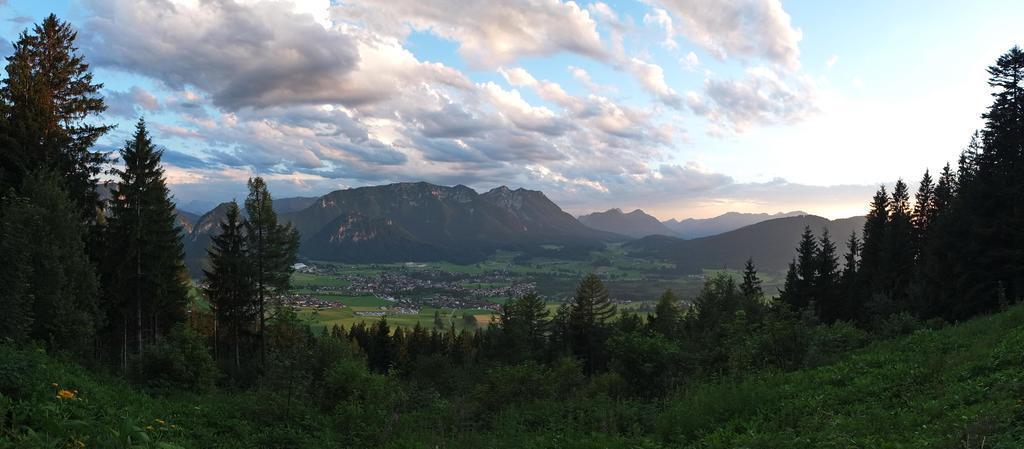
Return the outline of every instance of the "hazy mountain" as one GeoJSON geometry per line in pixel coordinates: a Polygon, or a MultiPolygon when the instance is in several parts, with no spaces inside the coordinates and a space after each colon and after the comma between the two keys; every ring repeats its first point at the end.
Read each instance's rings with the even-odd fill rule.
{"type": "Polygon", "coordinates": [[[636,255],[657,258],[673,262],[681,272],[697,273],[706,268],[722,268],[741,269],[747,258],[752,258],[760,271],[783,272],[795,255],[795,249],[805,226],[809,226],[819,237],[823,228],[827,228],[837,245],[840,255],[846,252],[845,242],[853,230],[860,236],[865,220],[862,216],[833,220],[811,215],[772,219],[721,234],[689,240],[662,236],[651,236],[625,244],[625,248],[636,255]]]}
{"type": "Polygon", "coordinates": [[[176,216],[178,224],[182,229],[182,234],[191,234],[195,224],[199,219],[198,215],[185,211],[176,208],[174,212],[176,216]]]}
{"type": "MultiPolygon", "coordinates": [[[[296,212],[305,209],[314,203],[319,197],[290,197],[288,198],[273,199],[273,210],[279,214],[282,214],[296,212]]],[[[239,207],[244,207],[241,203],[239,207]]]]}
{"type": "Polygon", "coordinates": [[[637,238],[653,235],[660,235],[673,236],[677,234],[671,230],[655,218],[638,209],[625,214],[621,209],[614,208],[604,212],[597,212],[581,216],[577,219],[583,224],[591,228],[637,238]]]}
{"type": "Polygon", "coordinates": [[[201,215],[209,211],[217,206],[217,203],[213,201],[201,200],[193,200],[183,203],[177,203],[176,206],[181,210],[189,212],[195,215],[201,215]]]}
{"type": "Polygon", "coordinates": [[[191,275],[196,277],[201,276],[207,254],[206,251],[214,236],[220,233],[220,223],[226,219],[229,201],[221,204],[194,220],[190,232],[184,236],[185,261],[191,275]]]}
{"type": "Polygon", "coordinates": [[[729,212],[716,217],[705,219],[697,219],[689,218],[682,220],[671,219],[662,223],[672,231],[672,235],[687,239],[692,239],[719,234],[771,219],[804,215],[808,213],[801,211],[791,211],[772,214],[762,213],[747,213],[729,212]]]}
{"type": "Polygon", "coordinates": [[[481,194],[465,186],[446,187],[421,182],[392,184],[335,191],[319,198],[306,209],[281,216],[281,220],[291,222],[302,235],[301,255],[314,259],[360,262],[381,262],[443,260],[466,262],[480,260],[499,248],[534,247],[545,244],[568,245],[596,245],[604,241],[621,240],[620,236],[588,228],[553,203],[541,192],[522,189],[512,190],[503,186],[481,194]]]}

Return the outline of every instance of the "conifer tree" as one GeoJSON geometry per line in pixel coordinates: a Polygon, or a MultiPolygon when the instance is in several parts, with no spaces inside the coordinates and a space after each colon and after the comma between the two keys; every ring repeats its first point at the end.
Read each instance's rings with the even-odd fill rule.
{"type": "Polygon", "coordinates": [[[96,179],[107,156],[90,151],[98,138],[110,130],[111,126],[96,124],[96,117],[107,109],[99,93],[104,85],[93,82],[92,73],[75,46],[77,32],[66,22],[60,21],[52,14],[30,31],[23,32],[15,43],[13,54],[7,58],[7,76],[0,86],[0,190],[20,186],[22,179],[33,170],[44,169],[56,172],[63,178],[76,209],[85,220],[95,219],[99,203],[96,191],[96,179]]]}
{"type": "Polygon", "coordinates": [[[884,186],[881,186],[874,196],[867,214],[862,235],[860,271],[861,285],[860,296],[865,300],[875,293],[884,289],[886,268],[884,262],[886,258],[885,247],[886,231],[889,226],[889,196],[884,186]]]}
{"type": "Polygon", "coordinates": [[[762,281],[759,277],[752,258],[748,258],[745,264],[742,283],[740,284],[741,291],[748,301],[760,303],[763,299],[764,294],[762,287],[762,281]]]}
{"type": "Polygon", "coordinates": [[[681,317],[677,298],[671,289],[667,289],[660,297],[655,308],[654,314],[649,316],[648,326],[655,332],[670,338],[676,336],[681,317]]]}
{"type": "Polygon", "coordinates": [[[298,233],[289,225],[280,225],[277,221],[277,215],[272,206],[272,198],[263,179],[258,176],[248,181],[249,194],[244,204],[247,212],[246,228],[247,244],[252,266],[251,270],[256,291],[256,303],[261,367],[265,361],[265,326],[267,315],[267,300],[274,298],[288,290],[299,243],[298,233]]]}
{"type": "Polygon", "coordinates": [[[592,374],[602,365],[604,360],[603,347],[607,334],[609,322],[616,315],[616,307],[612,304],[609,294],[602,281],[594,274],[588,274],[579,284],[574,295],[569,304],[567,322],[570,344],[574,354],[584,361],[585,372],[592,374]]]}
{"type": "Polygon", "coordinates": [[[859,294],[857,290],[857,286],[859,267],[859,261],[861,244],[857,237],[856,231],[852,231],[850,236],[846,244],[847,251],[844,257],[844,265],[840,275],[839,286],[839,293],[841,304],[837,309],[838,313],[837,320],[843,320],[852,321],[858,318],[860,313],[859,294]]]}
{"type": "Polygon", "coordinates": [[[909,191],[907,185],[900,179],[895,184],[889,205],[889,224],[886,230],[885,261],[883,265],[885,272],[885,277],[883,288],[879,293],[886,293],[898,305],[906,301],[907,289],[914,272],[914,253],[915,231],[912,221],[909,200],[909,191]]]}
{"type": "MultiPolygon", "coordinates": [[[[203,271],[206,280],[205,292],[215,316],[214,329],[214,342],[215,356],[219,360],[219,349],[222,328],[232,339],[234,365],[236,370],[241,369],[241,330],[251,325],[256,315],[254,304],[252,300],[254,291],[243,223],[237,203],[232,201],[228,207],[225,219],[220,225],[220,233],[212,237],[212,242],[208,250],[209,269],[203,271]]],[[[336,326],[333,332],[339,334],[344,331],[336,326]]]]}
{"type": "Polygon", "coordinates": [[[935,215],[935,187],[929,171],[926,170],[921,180],[918,191],[915,195],[915,200],[911,220],[916,232],[915,240],[918,252],[927,231],[935,215]]]}
{"type": "Polygon", "coordinates": [[[13,280],[15,284],[5,285],[0,301],[4,317],[0,322],[2,335],[22,342],[28,339],[44,342],[48,347],[82,358],[89,358],[92,354],[96,328],[103,324],[97,304],[98,290],[95,270],[86,255],[84,241],[86,230],[78,216],[73,202],[63,188],[60,175],[44,171],[34,171],[24,177],[20,196],[8,195],[4,200],[0,214],[0,235],[5,237],[0,243],[4,261],[4,279],[13,280]]]}
{"type": "MultiPolygon", "coordinates": [[[[175,324],[183,319],[188,292],[182,276],[185,270],[183,246],[171,196],[167,187],[160,161],[162,154],[151,141],[144,121],[139,119],[134,136],[126,142],[120,153],[125,168],[114,170],[117,178],[110,203],[110,216],[107,222],[105,245],[107,251],[103,264],[106,296],[113,301],[106,305],[111,322],[122,333],[131,332],[136,352],[141,354],[145,340],[155,341],[175,324]]],[[[114,331],[111,336],[117,336],[118,332],[114,331]]]]}
{"type": "Polygon", "coordinates": [[[822,321],[830,323],[840,318],[842,314],[840,310],[842,301],[839,290],[839,269],[835,243],[832,242],[828,229],[823,229],[818,245],[818,250],[815,256],[816,264],[814,286],[815,298],[818,316],[822,321]]]}
{"type": "Polygon", "coordinates": [[[790,309],[795,311],[804,309],[814,301],[814,286],[817,270],[817,262],[818,244],[810,227],[806,225],[797,248],[797,258],[793,265],[792,280],[788,273],[784,293],[780,298],[788,305],[790,309]]]}

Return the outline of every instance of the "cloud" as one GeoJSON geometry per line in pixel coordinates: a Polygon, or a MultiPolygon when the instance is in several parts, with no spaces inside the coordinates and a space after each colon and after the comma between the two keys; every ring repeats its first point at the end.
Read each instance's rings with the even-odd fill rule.
{"type": "Polygon", "coordinates": [[[677,43],[673,38],[676,34],[671,18],[666,10],[659,8],[653,8],[653,14],[649,13],[644,15],[643,20],[645,24],[654,24],[662,28],[666,36],[662,43],[663,46],[668,49],[674,49],[678,47],[677,43]]]}
{"type": "Polygon", "coordinates": [[[402,39],[412,31],[428,32],[459,44],[459,53],[474,66],[480,68],[495,68],[527,56],[542,56],[562,52],[573,53],[600,60],[608,59],[595,24],[587,10],[581,9],[574,1],[564,2],[558,0],[514,0],[499,2],[491,2],[480,0],[438,0],[434,1],[404,0],[379,1],[375,0],[353,0],[333,8],[333,17],[338,21],[354,24],[402,39]]]}
{"type": "Polygon", "coordinates": [[[790,17],[779,0],[659,0],[658,4],[670,12],[678,24],[672,28],[719,59],[731,57],[763,59],[788,70],[799,69],[799,43],[803,33],[792,26],[790,17]]]}
{"type": "Polygon", "coordinates": [[[834,65],[838,62],[840,56],[833,54],[834,55],[830,56],[826,62],[826,68],[830,70],[832,69],[834,65]]]}
{"type": "Polygon", "coordinates": [[[788,81],[783,79],[774,70],[764,67],[748,68],[743,78],[728,80],[706,79],[704,88],[708,103],[698,95],[691,93],[687,95],[687,102],[691,110],[710,119],[717,125],[730,128],[734,131],[741,132],[758,125],[773,125],[798,123],[818,111],[816,86],[809,77],[801,77],[788,81]]]}
{"type": "Polygon", "coordinates": [[[138,86],[133,86],[127,91],[116,91],[110,90],[105,92],[105,102],[108,107],[106,113],[111,116],[132,119],[136,119],[141,114],[148,112],[155,112],[163,109],[159,101],[153,94],[138,86]]]}
{"type": "Polygon", "coordinates": [[[665,81],[663,68],[656,64],[646,62],[636,58],[632,58],[626,62],[628,69],[637,79],[643,88],[654,96],[665,105],[680,110],[683,106],[683,99],[665,81]]]}
{"type": "Polygon", "coordinates": [[[700,61],[698,56],[692,51],[689,51],[685,57],[680,60],[686,70],[693,71],[700,66],[700,61]]]}
{"type": "Polygon", "coordinates": [[[164,149],[162,157],[162,161],[167,164],[182,168],[205,168],[209,166],[209,162],[194,156],[174,150],[164,149]]]}
{"type": "Polygon", "coordinates": [[[264,1],[244,4],[229,0],[191,3],[160,0],[86,0],[93,13],[80,34],[86,52],[96,65],[116,68],[153,77],[176,89],[194,86],[208,93],[217,106],[232,110],[244,107],[265,107],[283,104],[309,104],[352,101],[351,93],[345,91],[347,76],[358,66],[359,57],[354,39],[341,32],[325,28],[310,15],[292,13],[289,4],[279,1],[264,1]]]}

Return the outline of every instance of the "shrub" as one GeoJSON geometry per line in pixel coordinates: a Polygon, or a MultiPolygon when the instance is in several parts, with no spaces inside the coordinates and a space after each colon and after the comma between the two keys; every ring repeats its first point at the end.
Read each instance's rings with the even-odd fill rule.
{"type": "Polygon", "coordinates": [[[869,334],[850,323],[841,321],[828,325],[815,326],[811,331],[809,347],[803,365],[809,367],[814,367],[833,362],[841,355],[852,350],[865,346],[869,341],[869,334]]]}
{"type": "Polygon", "coordinates": [[[213,386],[217,373],[217,368],[202,337],[192,329],[184,325],[178,325],[173,329],[166,339],[145,348],[134,369],[134,377],[137,382],[150,388],[161,389],[183,389],[204,391],[213,386]]]}

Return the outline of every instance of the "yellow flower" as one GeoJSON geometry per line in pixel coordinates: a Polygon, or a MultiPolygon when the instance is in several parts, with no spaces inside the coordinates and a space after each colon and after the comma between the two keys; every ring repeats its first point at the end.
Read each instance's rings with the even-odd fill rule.
{"type": "Polygon", "coordinates": [[[59,384],[55,383],[50,384],[55,388],[59,388],[59,384]]]}
{"type": "Polygon", "coordinates": [[[151,426],[148,425],[144,428],[148,431],[154,431],[154,428],[151,426]]]}
{"type": "Polygon", "coordinates": [[[62,389],[60,390],[59,390],[57,394],[57,398],[62,399],[72,400],[75,399],[75,392],[67,390],[62,389]]]}
{"type": "Polygon", "coordinates": [[[73,443],[76,447],[83,448],[86,446],[84,442],[75,438],[73,438],[73,443]]]}
{"type": "Polygon", "coordinates": [[[158,418],[159,419],[155,419],[155,423],[156,422],[162,425],[164,425],[167,423],[163,420],[158,418]]]}
{"type": "Polygon", "coordinates": [[[173,424],[172,424],[169,426],[173,429],[177,429],[177,426],[173,424]]]}

